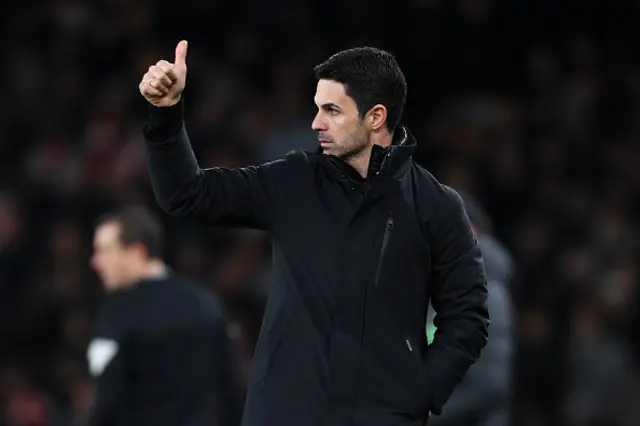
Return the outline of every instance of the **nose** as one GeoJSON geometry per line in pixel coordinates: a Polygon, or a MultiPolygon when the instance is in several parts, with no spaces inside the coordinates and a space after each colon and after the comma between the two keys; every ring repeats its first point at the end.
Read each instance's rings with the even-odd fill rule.
{"type": "Polygon", "coordinates": [[[314,131],[324,131],[328,130],[326,125],[325,120],[324,121],[320,112],[315,116],[311,126],[314,131]]]}

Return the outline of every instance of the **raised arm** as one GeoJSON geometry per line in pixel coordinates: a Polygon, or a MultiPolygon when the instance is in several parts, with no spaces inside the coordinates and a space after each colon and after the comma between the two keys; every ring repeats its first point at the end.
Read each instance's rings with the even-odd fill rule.
{"type": "Polygon", "coordinates": [[[176,48],[175,64],[163,60],[150,67],[140,83],[140,92],[150,104],[149,118],[143,129],[152,187],[159,205],[169,214],[213,225],[233,227],[248,227],[258,229],[270,229],[273,223],[279,183],[283,181],[284,160],[274,162],[259,166],[233,169],[219,168],[201,169],[195,157],[183,120],[184,105],[182,95],[186,80],[186,64],[187,42],[182,40],[176,48]]]}

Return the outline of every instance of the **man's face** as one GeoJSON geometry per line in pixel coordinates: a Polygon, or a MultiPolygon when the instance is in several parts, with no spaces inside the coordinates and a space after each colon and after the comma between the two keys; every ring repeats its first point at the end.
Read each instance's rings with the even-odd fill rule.
{"type": "Polygon", "coordinates": [[[120,225],[117,223],[112,223],[108,222],[101,225],[95,231],[93,244],[94,248],[94,252],[91,260],[91,264],[102,281],[107,290],[111,291],[128,284],[139,255],[135,247],[129,247],[122,244],[120,240],[120,225]]]}
{"type": "Polygon", "coordinates": [[[370,145],[370,131],[366,126],[364,121],[360,118],[355,101],[347,95],[343,84],[330,80],[320,79],[318,83],[314,101],[318,108],[318,112],[312,123],[312,129],[318,132],[318,138],[324,153],[337,156],[346,159],[356,156],[364,151],[370,145]]]}

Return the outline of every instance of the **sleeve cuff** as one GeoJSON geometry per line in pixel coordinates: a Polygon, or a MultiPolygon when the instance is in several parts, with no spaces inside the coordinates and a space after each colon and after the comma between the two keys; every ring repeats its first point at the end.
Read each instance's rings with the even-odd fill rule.
{"type": "Polygon", "coordinates": [[[153,142],[162,142],[167,140],[179,133],[183,125],[184,105],[184,101],[182,97],[178,104],[168,107],[157,107],[150,104],[147,121],[143,128],[143,132],[147,140],[153,142]]]}

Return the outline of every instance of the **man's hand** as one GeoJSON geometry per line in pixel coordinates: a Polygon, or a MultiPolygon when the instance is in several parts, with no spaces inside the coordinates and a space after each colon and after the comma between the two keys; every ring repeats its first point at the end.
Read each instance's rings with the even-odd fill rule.
{"type": "Polygon", "coordinates": [[[162,60],[149,67],[148,71],[143,77],[139,85],[140,92],[148,102],[157,107],[168,107],[177,104],[180,100],[182,92],[185,89],[187,69],[186,65],[187,45],[187,41],[183,40],[178,43],[175,52],[175,64],[162,60]]]}

